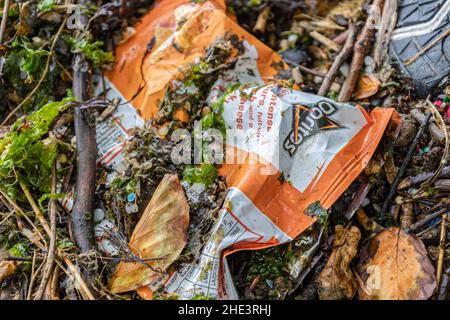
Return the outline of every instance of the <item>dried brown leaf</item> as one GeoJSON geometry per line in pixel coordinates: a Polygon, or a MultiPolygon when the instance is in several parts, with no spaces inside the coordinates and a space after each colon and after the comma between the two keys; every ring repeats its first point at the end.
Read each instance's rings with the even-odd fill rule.
{"type": "Polygon", "coordinates": [[[359,78],[356,89],[353,96],[355,100],[358,100],[367,98],[377,93],[379,89],[381,83],[379,79],[375,75],[371,74],[365,74],[359,78]]]}
{"type": "Polygon", "coordinates": [[[4,261],[0,261],[0,284],[8,277],[14,274],[17,268],[17,266],[16,262],[3,260],[4,261]]]}
{"type": "Polygon", "coordinates": [[[134,262],[120,262],[114,273],[109,285],[110,289],[113,293],[119,293],[133,290],[144,285],[148,284],[158,278],[178,257],[186,244],[189,221],[189,207],[181,185],[176,175],[165,175],[159,184],[141,218],[134,230],[129,243],[129,248],[135,255],[141,259],[158,258],[163,258],[158,260],[134,262]]]}
{"type": "Polygon", "coordinates": [[[429,259],[424,245],[420,239],[412,235],[406,233],[399,228],[391,227],[382,231],[375,236],[364,251],[358,266],[358,273],[362,281],[359,291],[359,297],[363,300],[424,300],[430,298],[436,287],[435,271],[433,266],[429,259]]]}
{"type": "Polygon", "coordinates": [[[335,228],[335,236],[333,244],[333,250],[329,258],[325,267],[319,276],[318,280],[319,288],[318,287],[319,299],[324,300],[351,299],[356,292],[358,285],[354,273],[349,267],[351,262],[357,253],[358,244],[362,234],[356,226],[352,226],[349,228],[345,228],[339,224],[335,228]]]}

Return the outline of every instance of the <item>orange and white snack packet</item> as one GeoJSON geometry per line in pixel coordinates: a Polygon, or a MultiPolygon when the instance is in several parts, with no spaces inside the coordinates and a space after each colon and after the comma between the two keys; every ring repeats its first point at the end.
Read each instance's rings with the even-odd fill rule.
{"type": "Polygon", "coordinates": [[[136,25],[136,34],[117,48],[115,68],[105,74],[109,98],[118,98],[129,103],[122,104],[111,119],[97,126],[97,136],[101,162],[121,171],[121,149],[131,127],[140,125],[157,114],[159,103],[167,88],[183,78],[182,70],[204,54],[204,50],[215,40],[227,33],[233,33],[243,40],[245,51],[232,68],[225,71],[213,86],[208,101],[214,102],[230,84],[254,84],[244,89],[236,90],[225,98],[222,115],[226,126],[225,157],[219,173],[226,177],[229,190],[219,217],[212,229],[196,263],[183,265],[179,270],[147,285],[153,290],[162,287],[186,300],[196,295],[234,299],[238,298],[227,264],[226,256],[240,250],[255,250],[289,242],[310,226],[316,218],[306,213],[308,206],[317,203],[328,209],[361,172],[370,160],[393,114],[393,109],[377,108],[370,115],[362,108],[334,102],[330,99],[290,89],[272,80],[277,72],[275,65],[283,65],[281,58],[273,51],[240,27],[233,18],[227,16],[224,1],[208,1],[201,3],[193,3],[187,0],[164,0],[157,2],[151,11],[136,25]]]}

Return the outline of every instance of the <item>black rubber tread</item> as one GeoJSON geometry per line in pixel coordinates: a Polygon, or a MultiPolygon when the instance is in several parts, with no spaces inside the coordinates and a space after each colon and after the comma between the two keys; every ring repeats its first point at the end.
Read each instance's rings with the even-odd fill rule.
{"type": "Polygon", "coordinates": [[[407,26],[412,25],[430,20],[436,13],[442,5],[446,0],[412,0],[408,1],[400,1],[398,9],[398,20],[397,27],[403,27],[407,26]]]}
{"type": "MultiPolygon", "coordinates": [[[[400,70],[406,77],[411,78],[417,95],[422,97],[427,96],[438,83],[446,76],[450,73],[450,39],[448,36],[438,42],[430,49],[423,54],[412,64],[405,66],[404,62],[414,56],[421,50],[438,37],[450,27],[450,11],[437,28],[424,35],[412,37],[390,42],[390,54],[394,61],[398,65],[400,70]]],[[[425,22],[433,17],[445,1],[450,1],[450,0],[404,0],[400,2],[399,6],[397,27],[409,26],[425,22]]]]}

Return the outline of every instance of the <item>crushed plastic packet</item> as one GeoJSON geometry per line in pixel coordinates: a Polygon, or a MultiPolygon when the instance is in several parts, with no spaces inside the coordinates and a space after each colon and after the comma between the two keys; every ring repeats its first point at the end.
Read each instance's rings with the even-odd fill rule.
{"type": "MultiPolygon", "coordinates": [[[[391,118],[397,119],[393,109],[377,108],[369,115],[363,108],[335,102],[326,98],[293,90],[274,80],[277,70],[285,66],[278,55],[244,30],[230,17],[226,15],[224,1],[210,1],[195,3],[185,0],[157,1],[153,8],[136,27],[136,34],[117,48],[115,69],[105,73],[105,81],[99,81],[98,92],[106,92],[108,99],[119,99],[121,103],[112,117],[97,125],[97,140],[99,152],[99,162],[119,172],[124,170],[122,148],[130,137],[130,129],[157,115],[159,103],[168,87],[178,87],[183,75],[183,69],[200,58],[210,43],[227,33],[233,33],[243,40],[244,50],[232,67],[222,72],[206,100],[211,104],[232,84],[252,84],[231,93],[224,99],[222,116],[226,127],[225,158],[219,173],[225,177],[229,191],[218,219],[212,228],[198,260],[192,264],[184,264],[175,272],[163,276],[138,292],[161,289],[177,294],[182,299],[188,299],[196,295],[234,299],[238,298],[227,263],[227,256],[239,250],[256,250],[292,241],[318,218],[307,213],[313,204],[328,209],[361,172],[373,154],[391,118]]],[[[192,186],[187,197],[194,199],[203,190],[198,186],[192,186]]],[[[110,223],[99,221],[111,229],[110,223]]]]}
{"type": "Polygon", "coordinates": [[[220,170],[220,174],[225,175],[229,189],[220,215],[211,232],[209,239],[204,245],[201,256],[195,264],[184,265],[180,270],[149,285],[152,290],[163,285],[168,292],[174,292],[183,300],[199,295],[234,299],[238,298],[227,264],[226,256],[236,251],[261,249],[291,241],[310,226],[317,218],[306,214],[308,208],[313,205],[329,208],[361,172],[370,159],[394,113],[393,109],[376,109],[369,115],[361,108],[336,103],[329,99],[289,89],[275,83],[266,86],[235,91],[225,100],[223,116],[227,127],[227,155],[240,156],[238,161],[227,160],[220,170]]]}

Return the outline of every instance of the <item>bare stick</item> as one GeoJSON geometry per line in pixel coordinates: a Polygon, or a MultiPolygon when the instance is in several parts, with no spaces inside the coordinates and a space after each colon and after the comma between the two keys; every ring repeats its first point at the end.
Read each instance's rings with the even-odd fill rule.
{"type": "Polygon", "coordinates": [[[0,25],[0,46],[3,42],[3,38],[6,27],[7,17],[8,19],[8,13],[10,2],[10,0],[5,0],[3,9],[2,18],[0,25]]]}
{"type": "Polygon", "coordinates": [[[263,33],[265,32],[268,19],[269,18],[271,9],[270,6],[267,6],[261,11],[258,17],[255,25],[253,29],[253,32],[258,32],[263,33]]]}
{"type": "Polygon", "coordinates": [[[410,233],[415,231],[427,224],[427,223],[440,216],[444,214],[447,214],[447,208],[442,208],[436,212],[428,215],[423,219],[415,223],[408,228],[404,230],[406,233],[410,233]]]}
{"type": "Polygon", "coordinates": [[[443,33],[429,44],[412,57],[407,59],[404,64],[405,65],[409,65],[416,61],[418,58],[435,45],[441,40],[450,34],[450,28],[443,33]]]}
{"type": "Polygon", "coordinates": [[[28,188],[24,183],[20,182],[20,185],[23,191],[35,214],[41,224],[44,228],[44,230],[48,233],[46,234],[50,234],[50,227],[39,207],[36,203],[28,188]]]}
{"type": "Polygon", "coordinates": [[[340,67],[350,55],[353,49],[354,44],[355,40],[355,31],[356,29],[354,24],[351,24],[348,29],[349,33],[342,49],[334,61],[332,65],[328,71],[324,79],[318,92],[318,95],[322,96],[326,95],[333,82],[340,67]]]}
{"type": "Polygon", "coordinates": [[[437,268],[436,273],[436,281],[438,285],[439,286],[442,274],[444,262],[445,251],[446,239],[447,235],[446,230],[447,215],[443,215],[442,217],[440,235],[439,252],[437,268]]]}
{"type": "Polygon", "coordinates": [[[31,273],[30,282],[28,290],[26,299],[31,301],[32,289],[34,281],[35,266],[36,258],[36,252],[34,249],[33,254],[32,262],[31,273]]]}
{"type": "Polygon", "coordinates": [[[412,225],[414,221],[413,203],[411,202],[407,202],[403,204],[402,203],[401,210],[402,208],[402,213],[400,217],[400,225],[401,229],[406,229],[412,225]]]}
{"type": "MultiPolygon", "coordinates": [[[[326,74],[316,70],[306,67],[288,59],[284,59],[285,62],[299,68],[300,70],[313,75],[321,78],[325,78],[326,76],[326,74]]],[[[335,79],[336,82],[341,84],[342,82],[343,81],[339,79],[335,79]]]]}
{"type": "Polygon", "coordinates": [[[450,281],[450,276],[449,278],[450,272],[450,268],[448,268],[443,275],[442,278],[439,288],[439,291],[437,296],[437,300],[447,300],[450,281]]]}
{"type": "MultiPolygon", "coordinates": [[[[75,200],[71,215],[71,225],[76,243],[82,253],[84,253],[92,249],[93,245],[90,222],[94,207],[94,201],[96,174],[96,162],[97,152],[95,136],[95,127],[89,124],[85,116],[89,110],[82,111],[81,104],[75,108],[74,120],[77,150],[77,158],[76,189],[75,200]]],[[[90,80],[89,65],[82,53],[79,53],[74,56],[73,63],[73,90],[74,96],[81,102],[88,100],[88,92],[90,80]]],[[[81,18],[84,26],[87,22],[87,17],[83,15],[81,18]]],[[[85,4],[87,1],[80,1],[79,4],[85,4]]]]}
{"type": "MultiPolygon", "coordinates": [[[[371,43],[372,43],[375,32],[374,21],[376,21],[375,11],[372,11],[367,18],[366,22],[361,33],[358,38],[355,45],[353,58],[350,67],[349,74],[341,89],[338,99],[339,102],[346,102],[350,100],[357,82],[359,75],[361,69],[366,55],[371,43]]],[[[373,5],[378,7],[382,9],[385,0],[374,0],[373,5]]]]}
{"type": "Polygon", "coordinates": [[[56,266],[52,275],[52,279],[50,283],[50,297],[48,297],[52,300],[59,300],[58,291],[58,286],[59,272],[59,268],[56,266]]]}
{"type": "Polygon", "coordinates": [[[40,264],[38,268],[37,268],[35,272],[34,270],[36,259],[35,260],[36,255],[36,251],[34,251],[33,256],[33,264],[31,278],[27,295],[27,300],[31,300],[32,296],[32,291],[34,284],[35,279],[36,277],[43,265],[43,263],[40,264]]]}
{"type": "Polygon", "coordinates": [[[63,268],[61,269],[70,275],[73,275],[80,286],[81,292],[85,299],[90,300],[95,300],[95,298],[91,291],[90,291],[89,287],[83,279],[76,266],[72,263],[70,259],[66,257],[63,257],[64,261],[67,265],[69,269],[70,270],[66,270],[63,268]]]}
{"type": "MultiPolygon", "coordinates": [[[[45,240],[41,232],[31,220],[15,202],[5,193],[0,189],[0,192],[5,199],[14,207],[15,211],[21,214],[33,228],[42,241],[45,243],[45,240]]],[[[42,246],[45,247],[46,247],[46,245],[42,246]]]]}
{"type": "Polygon", "coordinates": [[[333,51],[337,52],[340,50],[340,46],[335,42],[316,31],[313,31],[309,33],[310,37],[311,37],[316,40],[320,43],[328,48],[333,51]]]}
{"type": "Polygon", "coordinates": [[[431,117],[431,111],[426,116],[419,129],[414,139],[411,144],[403,162],[399,170],[398,171],[394,181],[391,186],[389,193],[382,207],[381,214],[384,214],[388,212],[393,198],[394,198],[398,186],[415,152],[416,147],[427,126],[428,122],[431,117]]]}
{"type": "Polygon", "coordinates": [[[420,189],[424,189],[434,183],[442,171],[447,162],[448,155],[450,150],[449,149],[449,136],[447,130],[447,126],[442,116],[432,102],[428,98],[426,101],[430,106],[431,112],[433,113],[435,120],[439,123],[439,127],[442,131],[445,137],[445,142],[444,151],[442,155],[441,160],[435,174],[424,183],[422,184],[420,189]]]}
{"type": "MultiPolygon", "coordinates": [[[[48,282],[53,271],[55,260],[56,238],[56,208],[55,199],[50,199],[49,205],[50,207],[50,241],[46,261],[44,268],[41,282],[35,297],[34,300],[41,300],[44,294],[48,282]]],[[[56,176],[57,178],[55,163],[52,169],[52,186],[51,191],[54,195],[56,192],[56,176]]]]}
{"type": "Polygon", "coordinates": [[[395,27],[397,20],[397,0],[386,0],[384,6],[379,29],[378,30],[374,47],[373,51],[374,67],[374,71],[378,68],[383,60],[384,57],[387,52],[387,48],[390,41],[391,35],[395,27]]]}

